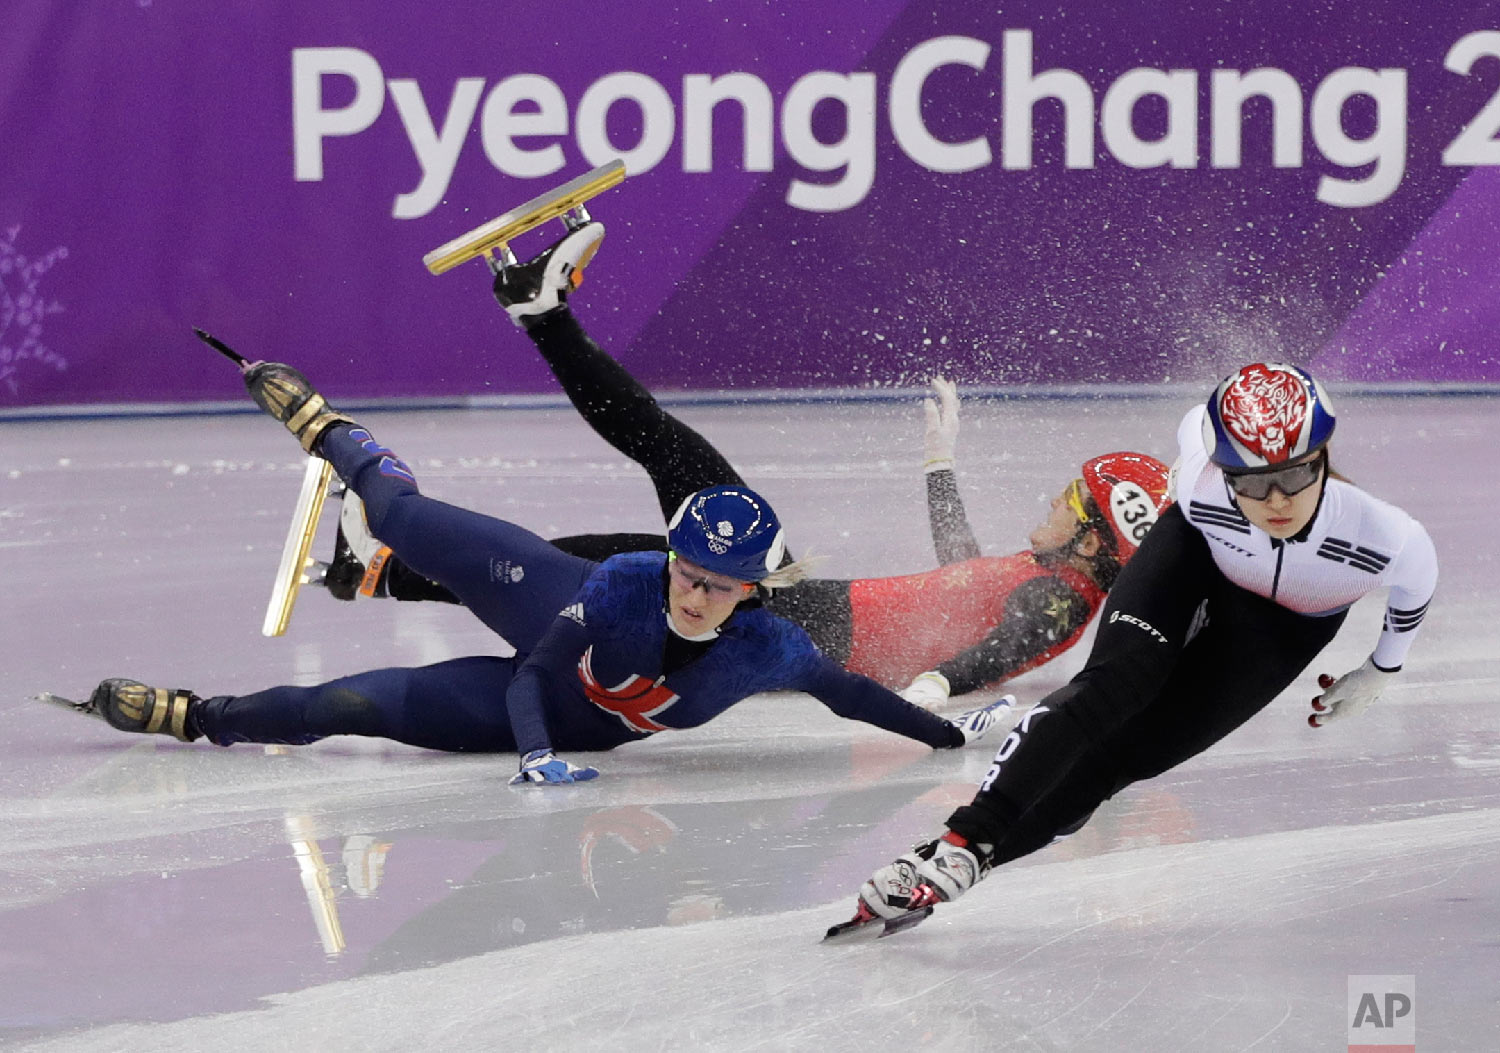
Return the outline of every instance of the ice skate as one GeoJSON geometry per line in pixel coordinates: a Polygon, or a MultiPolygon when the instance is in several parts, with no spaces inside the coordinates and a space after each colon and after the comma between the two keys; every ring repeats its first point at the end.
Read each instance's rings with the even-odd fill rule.
{"type": "Polygon", "coordinates": [[[280,636],[286,632],[297,595],[302,586],[321,576],[326,566],[310,558],[311,547],[319,520],[334,477],[332,465],[315,455],[308,457],[291,522],[283,547],[262,627],[262,634],[268,637],[280,636]]]}
{"type": "Polygon", "coordinates": [[[317,442],[328,427],[340,423],[353,424],[352,419],[332,409],[299,371],[281,363],[257,362],[244,367],[243,373],[245,384],[256,403],[270,415],[285,425],[308,453],[313,453],[317,442]]]}
{"type": "Polygon", "coordinates": [[[313,453],[316,442],[330,425],[338,423],[354,423],[350,418],[333,410],[300,372],[285,364],[260,361],[252,362],[220,340],[195,326],[194,333],[198,338],[234,363],[239,368],[246,387],[257,404],[271,416],[285,425],[308,453],[313,453]]]}
{"type": "Polygon", "coordinates": [[[186,689],[169,690],[151,687],[133,680],[116,678],[102,681],[87,700],[78,702],[48,693],[37,696],[38,700],[66,707],[75,712],[99,717],[118,730],[139,733],[156,733],[170,735],[184,742],[190,742],[202,736],[191,711],[202,699],[186,689]]]}
{"type": "Polygon", "coordinates": [[[343,488],[340,492],[341,506],[332,561],[321,567],[321,573],[311,578],[309,583],[324,586],[334,598],[344,601],[352,601],[361,595],[374,598],[383,598],[388,595],[386,584],[386,572],[391,550],[370,533],[362,501],[354,491],[343,488]]]}
{"type": "Polygon", "coordinates": [[[502,265],[497,269],[493,288],[496,299],[504,307],[514,323],[525,328],[536,323],[565,304],[569,294],[581,284],[584,269],[593,257],[606,233],[601,223],[589,221],[580,224],[542,253],[526,263],[502,265]]]}
{"type": "Polygon", "coordinates": [[[502,265],[513,265],[516,261],[509,248],[510,240],[555,218],[561,218],[570,231],[590,220],[583,202],[622,182],[625,177],[625,164],[617,158],[536,197],[426,254],[423,263],[433,275],[441,274],[470,259],[483,258],[494,270],[497,265],[493,253],[497,254],[502,265]]]}
{"type": "Polygon", "coordinates": [[[987,874],[990,866],[984,846],[971,846],[960,836],[949,832],[942,837],[922,844],[876,871],[861,887],[855,916],[850,921],[831,927],[824,939],[834,939],[853,932],[873,929],[874,922],[883,922],[879,935],[884,936],[916,924],[932,913],[937,904],[956,899],[987,874]]]}

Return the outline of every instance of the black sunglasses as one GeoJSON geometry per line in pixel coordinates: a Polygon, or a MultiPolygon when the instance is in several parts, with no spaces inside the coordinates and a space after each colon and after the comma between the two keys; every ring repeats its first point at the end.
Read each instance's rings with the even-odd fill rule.
{"type": "Polygon", "coordinates": [[[1274,471],[1249,473],[1236,473],[1224,472],[1227,482],[1236,495],[1258,501],[1267,499],[1273,487],[1288,497],[1298,494],[1318,481],[1326,459],[1326,453],[1311,460],[1274,471]]]}

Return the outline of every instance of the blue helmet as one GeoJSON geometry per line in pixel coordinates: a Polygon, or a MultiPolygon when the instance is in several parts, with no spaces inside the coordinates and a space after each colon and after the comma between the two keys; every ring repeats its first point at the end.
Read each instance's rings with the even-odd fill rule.
{"type": "Polygon", "coordinates": [[[1220,383],[1209,400],[1203,426],[1203,441],[1213,463],[1229,472],[1250,472],[1272,470],[1324,447],[1334,432],[1335,416],[1331,400],[1323,387],[1305,371],[1293,365],[1257,363],[1244,367],[1220,383]]]}
{"type": "Polygon", "coordinates": [[[670,549],[684,559],[709,571],[742,581],[759,582],[780,565],[785,552],[784,533],[774,512],[766,500],[745,486],[715,486],[698,491],[683,502],[668,524],[668,542],[670,549]]]}

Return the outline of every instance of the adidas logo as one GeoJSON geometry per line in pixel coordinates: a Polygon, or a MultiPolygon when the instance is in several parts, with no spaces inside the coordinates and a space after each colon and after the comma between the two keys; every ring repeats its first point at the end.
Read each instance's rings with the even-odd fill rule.
{"type": "Polygon", "coordinates": [[[585,625],[585,620],[583,606],[581,602],[570,605],[560,612],[560,616],[565,617],[575,622],[580,625],[585,625]]]}

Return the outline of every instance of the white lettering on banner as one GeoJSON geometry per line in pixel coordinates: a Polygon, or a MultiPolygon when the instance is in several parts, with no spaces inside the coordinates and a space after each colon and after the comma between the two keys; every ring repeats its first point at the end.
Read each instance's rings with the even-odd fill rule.
{"type": "MultiPolygon", "coordinates": [[[[1497,91],[1475,117],[1450,144],[1443,156],[1443,164],[1455,166],[1500,164],[1500,91],[1497,91]]],[[[1468,34],[1453,45],[1445,59],[1445,69],[1465,77],[1469,75],[1477,58],[1500,57],[1500,31],[1488,30],[1468,34]]]]}
{"type": "Polygon", "coordinates": [[[1033,76],[1033,39],[1031,31],[1007,31],[1003,37],[1002,82],[1002,166],[1009,170],[1026,170],[1033,167],[1032,146],[1034,137],[1032,118],[1036,102],[1049,98],[1063,103],[1064,121],[1064,163],[1068,169],[1090,169],[1094,167],[1092,90],[1081,75],[1067,70],[1049,70],[1033,76]]]}
{"type": "Polygon", "coordinates": [[[623,72],[611,74],[597,81],[586,90],[579,104],[575,120],[576,136],[583,157],[591,167],[602,165],[618,157],[630,172],[646,172],[660,163],[670,149],[675,135],[675,112],[671,98],[660,84],[644,74],[623,72]],[[621,150],[612,145],[605,126],[609,111],[617,102],[633,102],[642,115],[642,132],[639,142],[631,149],[621,150]]]}
{"type": "Polygon", "coordinates": [[[1216,168],[1237,168],[1241,166],[1243,107],[1252,98],[1264,98],[1270,103],[1272,120],[1272,164],[1278,168],[1299,167],[1302,157],[1302,96],[1300,86],[1290,74],[1278,69],[1257,69],[1247,72],[1232,70],[1216,70],[1211,73],[1211,165],[1216,168]]]}
{"type": "Polygon", "coordinates": [[[768,86],[756,76],[746,73],[734,73],[716,78],[698,74],[684,76],[683,171],[691,173],[711,172],[713,167],[711,145],[713,110],[721,102],[734,101],[740,105],[743,134],[742,170],[749,172],[769,172],[773,169],[774,100],[768,86]]]}
{"type": "Polygon", "coordinates": [[[566,97],[556,83],[541,75],[523,74],[507,78],[497,83],[486,98],[481,114],[481,141],[485,154],[496,169],[519,178],[535,178],[552,175],[564,167],[566,160],[562,147],[555,143],[536,149],[525,149],[514,142],[517,137],[561,136],[567,133],[568,122],[566,97]],[[517,112],[517,104],[523,102],[533,105],[536,109],[517,112]]]}
{"type": "Polygon", "coordinates": [[[422,179],[415,191],[396,197],[393,213],[396,218],[419,217],[428,213],[439,203],[455,169],[463,141],[477,109],[483,88],[483,79],[463,77],[456,85],[441,132],[437,131],[417,83],[412,80],[391,80],[389,90],[422,170],[422,179]]]}
{"type": "MultiPolygon", "coordinates": [[[[739,157],[716,159],[746,172],[771,172],[778,143],[798,172],[789,179],[786,200],[793,208],[832,213],[859,206],[875,184],[881,80],[876,73],[815,70],[796,78],[779,102],[765,81],[749,72],[683,74],[679,98],[645,71],[615,71],[591,83],[573,105],[558,84],[540,73],[519,73],[492,83],[473,76],[455,78],[440,122],[427,100],[443,97],[444,87],[387,77],[376,57],[355,47],[323,47],[292,50],[292,135],[295,180],[325,179],[325,142],[366,132],[380,119],[388,92],[421,173],[416,186],[394,196],[392,215],[404,219],[425,216],[444,198],[475,123],[482,153],[497,171],[520,178],[549,178],[570,163],[565,141],[571,135],[579,159],[594,166],[619,157],[633,176],[655,169],[679,147],[683,173],[714,172],[714,120],[739,118],[743,131],[739,157]],[[612,142],[607,121],[616,106],[633,107],[640,118],[634,143],[612,142]],[[814,114],[833,108],[843,117],[838,140],[825,142],[813,129],[814,114]],[[353,97],[341,106],[325,101],[327,78],[347,78],[353,97]]],[[[931,173],[962,173],[995,164],[990,136],[947,142],[933,133],[922,113],[928,82],[934,75],[971,77],[978,97],[1000,95],[998,104],[973,116],[999,125],[999,164],[1008,172],[1033,169],[1036,114],[1061,115],[1061,156],[1041,159],[1069,170],[1095,168],[1102,154],[1130,168],[1199,168],[1199,71],[1131,68],[1106,86],[1096,108],[1095,91],[1081,74],[1061,67],[1037,70],[1032,30],[1006,30],[995,72],[991,43],[965,36],[940,36],[918,43],[899,59],[886,84],[885,108],[893,140],[904,156],[931,173]],[[1142,104],[1164,115],[1160,135],[1142,139],[1134,122],[1142,104]],[[998,89],[984,90],[983,80],[998,80],[998,89]]],[[[1308,100],[1297,80],[1283,70],[1264,67],[1250,70],[1213,69],[1206,80],[1207,166],[1225,170],[1242,167],[1247,109],[1269,106],[1271,164],[1278,169],[1303,167],[1307,137],[1323,160],[1350,171],[1348,178],[1320,174],[1315,198],[1333,207],[1356,208],[1379,204],[1397,191],[1406,173],[1408,76],[1403,68],[1338,67],[1313,86],[1308,100]],[[1344,122],[1351,105],[1370,118],[1368,135],[1351,137],[1344,122]]],[[[1500,165],[1500,91],[1445,148],[1444,165],[1500,165]]],[[[1467,33],[1447,51],[1445,69],[1468,77],[1481,59],[1500,59],[1500,30],[1467,33]]]]}
{"type": "Polygon", "coordinates": [[[1121,163],[1134,168],[1153,168],[1168,164],[1175,168],[1197,168],[1197,74],[1189,70],[1164,71],[1149,69],[1134,69],[1118,78],[1106,92],[1101,107],[1101,130],[1105,145],[1121,163]],[[1158,140],[1144,140],[1137,136],[1132,123],[1136,106],[1144,97],[1159,96],[1167,105],[1167,133],[1158,140]]]}
{"type": "Polygon", "coordinates": [[[1359,68],[1343,68],[1332,73],[1315,90],[1310,111],[1313,139],[1326,158],[1344,167],[1355,168],[1374,162],[1374,170],[1363,180],[1341,180],[1326,176],[1320,178],[1317,195],[1319,201],[1343,207],[1354,207],[1381,202],[1393,194],[1404,174],[1406,146],[1406,72],[1392,69],[1377,71],[1359,68]],[[1358,95],[1367,95],[1375,101],[1376,127],[1374,134],[1363,140],[1349,139],[1342,127],[1343,106],[1358,95]]]}
{"type": "Polygon", "coordinates": [[[292,54],[292,93],[295,178],[300,181],[320,181],[324,178],[322,144],[324,137],[355,135],[372,126],[383,108],[384,90],[383,72],[377,61],[365,51],[352,48],[295,49],[292,54]],[[348,76],[354,83],[354,98],[346,107],[326,110],[323,105],[323,76],[348,76]]]}
{"type": "Polygon", "coordinates": [[[990,53],[989,45],[971,38],[949,36],[927,41],[912,49],[895,68],[891,81],[889,111],[893,136],[905,155],[930,171],[949,173],[966,172],[989,165],[993,157],[989,145],[981,136],[962,143],[946,143],[933,136],[922,121],[921,112],[922,93],[927,79],[936,69],[946,65],[964,65],[982,71],[990,53]]]}
{"type": "Polygon", "coordinates": [[[834,184],[814,184],[793,177],[785,200],[795,208],[820,212],[843,211],[860,203],[873,185],[875,172],[875,141],[874,132],[876,81],[874,73],[842,74],[819,72],[805,75],[792,85],[782,107],[782,138],[792,159],[809,170],[820,172],[843,170],[843,177],[834,184]],[[822,100],[842,101],[845,115],[845,134],[838,143],[824,144],[814,136],[811,126],[813,110],[822,100]]]}

